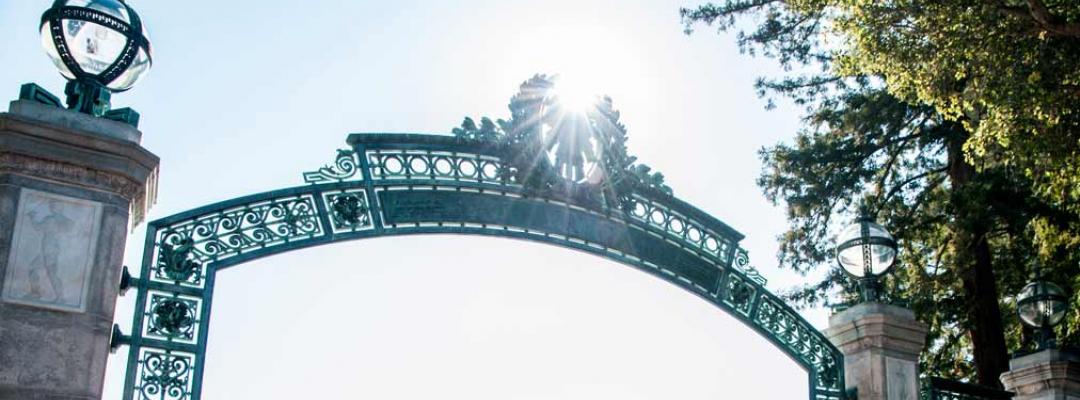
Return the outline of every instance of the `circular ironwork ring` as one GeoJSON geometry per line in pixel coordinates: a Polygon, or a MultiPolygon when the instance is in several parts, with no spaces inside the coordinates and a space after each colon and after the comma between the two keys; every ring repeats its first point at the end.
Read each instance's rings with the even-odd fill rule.
{"type": "MultiPolygon", "coordinates": [[[[144,52],[151,66],[153,62],[150,40],[145,36],[141,19],[135,11],[124,2],[120,1],[128,14],[130,23],[92,8],[65,5],[66,0],[56,0],[51,7],[43,13],[39,30],[47,24],[53,44],[61,60],[77,81],[93,82],[105,87],[121,76],[134,62],[140,50],[144,52]],[[73,57],[63,31],[63,20],[76,20],[101,25],[122,35],[127,39],[124,48],[113,62],[99,74],[93,74],[85,71],[73,57]]],[[[120,92],[128,89],[108,89],[114,92],[120,92]]]]}

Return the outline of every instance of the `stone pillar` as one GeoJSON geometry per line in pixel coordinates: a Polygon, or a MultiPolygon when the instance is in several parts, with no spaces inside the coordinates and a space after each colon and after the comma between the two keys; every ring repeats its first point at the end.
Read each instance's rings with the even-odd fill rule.
{"type": "Polygon", "coordinates": [[[1056,349],[1049,349],[1014,358],[1010,362],[1010,371],[1003,374],[1000,378],[1006,389],[1015,393],[1014,400],[1080,400],[1080,355],[1056,349]]]}
{"type": "Polygon", "coordinates": [[[845,379],[848,386],[856,388],[859,400],[918,400],[920,389],[918,378],[918,356],[924,348],[927,330],[926,326],[915,320],[912,310],[879,303],[863,303],[831,316],[825,334],[844,353],[845,379]]]}
{"type": "Polygon", "coordinates": [[[111,330],[126,239],[130,227],[140,222],[156,193],[158,158],[138,145],[142,134],[132,125],[86,115],[31,100],[12,101],[8,113],[0,113],[0,399],[100,399],[109,349],[111,330]]]}

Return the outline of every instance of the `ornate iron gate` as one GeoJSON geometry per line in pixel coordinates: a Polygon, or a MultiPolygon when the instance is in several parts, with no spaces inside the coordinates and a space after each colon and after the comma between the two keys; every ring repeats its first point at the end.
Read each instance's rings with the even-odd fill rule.
{"type": "MultiPolygon", "coordinates": [[[[551,136],[541,141],[542,129],[499,120],[507,129],[500,131],[485,120],[479,129],[468,122],[452,136],[405,134],[353,134],[348,137],[349,150],[339,150],[334,163],[304,175],[305,185],[227,200],[149,223],[140,279],[125,275],[127,285],[138,289],[131,336],[115,333],[116,343],[130,346],[123,399],[200,399],[216,275],[222,270],[258,258],[302,248],[355,239],[412,234],[467,234],[519,238],[580,250],[640,269],[710,302],[764,336],[808,371],[810,400],[839,400],[844,398],[843,356],[822,334],[764,286],[765,282],[750,265],[746,252],[737,245],[743,236],[717,219],[674,197],[659,177],[625,153],[625,133],[615,113],[609,135],[595,137],[593,150],[577,155],[559,143],[582,138],[551,136]]],[[[516,119],[524,122],[514,104],[528,106],[518,95],[510,105],[516,119]]]]}

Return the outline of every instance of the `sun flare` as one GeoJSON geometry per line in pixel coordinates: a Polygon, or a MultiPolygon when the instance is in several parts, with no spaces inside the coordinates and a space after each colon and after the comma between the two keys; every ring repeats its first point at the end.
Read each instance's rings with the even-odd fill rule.
{"type": "Polygon", "coordinates": [[[558,103],[565,106],[567,110],[577,112],[587,111],[591,107],[595,106],[599,99],[599,92],[586,81],[574,77],[579,75],[558,75],[552,90],[552,95],[558,103]]]}

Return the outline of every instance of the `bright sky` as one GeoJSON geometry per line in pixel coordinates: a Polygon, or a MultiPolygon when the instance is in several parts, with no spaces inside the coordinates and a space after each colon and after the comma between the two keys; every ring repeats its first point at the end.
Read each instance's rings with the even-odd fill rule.
{"type": "MultiPolygon", "coordinates": [[[[788,104],[767,112],[752,88],[754,77],[778,72],[771,61],[739,55],[731,35],[719,36],[706,27],[693,36],[683,35],[677,8],[695,1],[620,0],[474,1],[132,1],[149,27],[155,50],[155,68],[133,91],[113,96],[114,107],[134,106],[142,115],[143,145],[162,158],[159,200],[151,219],[237,196],[302,184],[301,173],[331,162],[349,132],[449,132],[465,115],[507,117],[506,103],[521,82],[535,73],[561,73],[613,97],[630,132],[629,151],[664,174],[677,195],[748,235],[742,244],[774,290],[790,287],[803,279],[775,267],[776,237],[784,228],[783,211],[768,204],[754,182],[760,171],[757,149],[791,137],[798,125],[798,109],[788,104]]],[[[368,240],[303,250],[245,264],[221,273],[215,295],[204,395],[207,400],[268,398],[536,400],[561,399],[806,399],[806,373],[749,328],[691,294],[631,268],[585,254],[534,243],[491,238],[432,236],[368,240]]],[[[0,98],[16,99],[20,83],[34,82],[62,94],[63,81],[39,46],[37,23],[52,0],[0,0],[0,98]]],[[[105,399],[119,399],[126,352],[111,356],[105,399]]],[[[138,267],[144,230],[139,228],[128,240],[127,265],[138,267]]],[[[129,332],[133,294],[118,303],[117,321],[129,332]]],[[[808,314],[814,324],[823,325],[824,312],[808,314]]]]}

